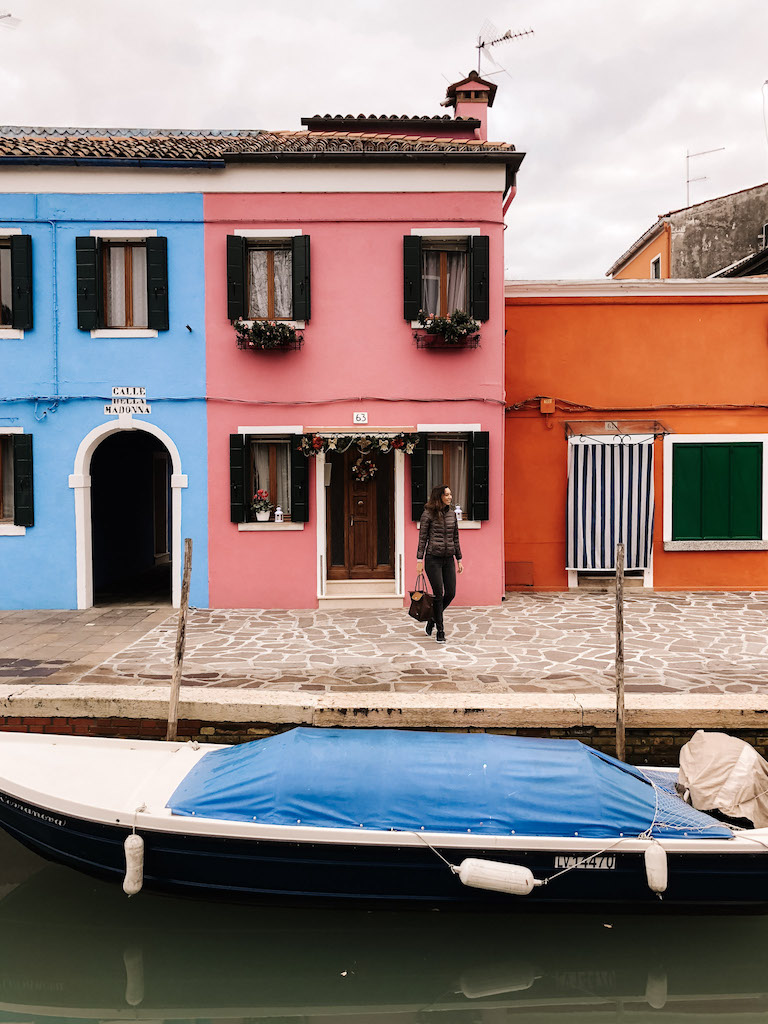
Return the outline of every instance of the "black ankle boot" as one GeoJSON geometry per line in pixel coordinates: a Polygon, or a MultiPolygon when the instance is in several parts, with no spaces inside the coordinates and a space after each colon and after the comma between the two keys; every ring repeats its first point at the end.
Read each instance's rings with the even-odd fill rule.
{"type": "Polygon", "coordinates": [[[425,628],[427,636],[431,636],[435,625],[434,619],[428,619],[426,623],[426,627],[425,628]]]}
{"type": "Polygon", "coordinates": [[[436,642],[445,642],[446,639],[444,629],[438,628],[436,636],[436,642]]]}

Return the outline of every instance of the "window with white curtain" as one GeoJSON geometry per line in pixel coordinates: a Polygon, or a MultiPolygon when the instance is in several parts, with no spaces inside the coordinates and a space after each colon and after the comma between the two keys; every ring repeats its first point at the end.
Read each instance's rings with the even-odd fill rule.
{"type": "Polygon", "coordinates": [[[10,240],[0,238],[0,326],[12,326],[12,285],[10,240]]]}
{"type": "Polygon", "coordinates": [[[467,239],[426,239],[422,240],[422,308],[428,316],[446,316],[458,310],[464,312],[468,310],[469,256],[467,239]]]}
{"type": "Polygon", "coordinates": [[[147,263],[146,244],[142,242],[105,242],[103,248],[104,270],[104,302],[105,328],[146,328],[148,324],[147,281],[147,263]]]}
{"type": "Polygon", "coordinates": [[[460,506],[466,517],[468,509],[469,462],[468,438],[464,435],[430,435],[427,444],[427,493],[431,494],[433,488],[442,484],[449,487],[452,492],[454,505],[460,506]]]}
{"type": "MultiPolygon", "coordinates": [[[[282,509],[284,521],[290,521],[290,503],[291,499],[290,476],[290,441],[281,439],[275,440],[262,438],[251,441],[251,498],[260,490],[267,490],[271,504],[282,509]]],[[[274,507],[270,518],[274,520],[274,507]]]]}
{"type": "Polygon", "coordinates": [[[248,319],[266,319],[271,320],[292,319],[292,254],[290,241],[258,240],[249,243],[247,264],[248,282],[248,319]]]}

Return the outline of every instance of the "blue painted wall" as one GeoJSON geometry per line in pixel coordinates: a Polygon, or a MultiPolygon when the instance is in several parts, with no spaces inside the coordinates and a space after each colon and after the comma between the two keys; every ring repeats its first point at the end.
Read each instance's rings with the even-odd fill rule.
{"type": "MultiPolygon", "coordinates": [[[[207,527],[207,475],[205,374],[203,201],[202,194],[84,195],[0,195],[0,227],[18,227],[33,237],[34,327],[21,339],[0,339],[0,427],[20,427],[33,435],[35,523],[23,536],[0,536],[0,608],[76,608],[76,551],[74,493],[68,482],[80,442],[93,428],[105,424],[104,405],[111,400],[112,386],[145,386],[152,416],[134,418],[153,423],[176,444],[189,485],[182,493],[182,536],[193,538],[194,556],[190,602],[203,608],[208,605],[207,527]],[[95,338],[77,328],[75,237],[88,235],[92,229],[154,229],[168,240],[169,328],[154,338],[95,338]]],[[[126,478],[124,493],[115,494],[115,502],[131,502],[131,481],[126,478]]]]}

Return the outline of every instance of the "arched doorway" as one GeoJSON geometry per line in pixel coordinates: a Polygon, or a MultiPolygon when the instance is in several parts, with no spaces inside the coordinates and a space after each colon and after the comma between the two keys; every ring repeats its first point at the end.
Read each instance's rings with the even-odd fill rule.
{"type": "Polygon", "coordinates": [[[94,451],[91,461],[91,502],[94,603],[162,602],[171,600],[171,497],[170,493],[171,463],[169,451],[156,436],[142,431],[120,431],[105,438],[94,451]]]}
{"type": "MultiPolygon", "coordinates": [[[[180,455],[171,437],[152,423],[130,414],[122,414],[95,427],[83,438],[76,454],[72,473],[69,478],[69,485],[73,490],[75,509],[76,537],[77,608],[84,609],[93,606],[93,567],[91,473],[92,457],[100,445],[111,436],[127,433],[147,434],[158,440],[169,456],[171,465],[170,487],[171,493],[170,520],[171,590],[173,607],[179,607],[181,591],[182,541],[181,532],[182,494],[188,485],[187,475],[183,473],[180,455]]],[[[111,497],[113,501],[131,502],[130,484],[121,478],[119,491],[111,497]]]]}

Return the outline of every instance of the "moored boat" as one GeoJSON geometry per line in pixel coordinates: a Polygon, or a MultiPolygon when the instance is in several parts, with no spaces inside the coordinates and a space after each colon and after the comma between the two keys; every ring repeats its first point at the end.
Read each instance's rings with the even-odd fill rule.
{"type": "Polygon", "coordinates": [[[27,846],[49,858],[94,875],[123,882],[126,891],[153,890],[237,901],[445,906],[512,907],[522,903],[669,907],[762,907],[768,905],[768,829],[739,829],[692,808],[675,794],[676,771],[633,768],[576,741],[486,735],[302,728],[237,747],[4,733],[0,737],[0,825],[27,846]]]}

